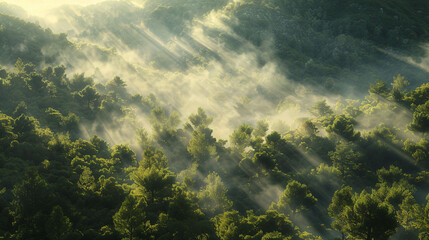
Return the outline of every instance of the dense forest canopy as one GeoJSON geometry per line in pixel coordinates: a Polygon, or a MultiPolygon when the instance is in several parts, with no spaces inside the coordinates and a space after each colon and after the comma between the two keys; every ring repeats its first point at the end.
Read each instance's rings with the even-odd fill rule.
{"type": "Polygon", "coordinates": [[[405,1],[401,0],[260,0],[248,1],[210,0],[168,0],[76,1],[74,6],[65,1],[42,1],[38,4],[24,0],[0,2],[0,239],[29,240],[205,239],[238,240],[298,239],[427,240],[429,236],[429,60],[427,53],[429,38],[429,2],[422,0],[405,1]]]}

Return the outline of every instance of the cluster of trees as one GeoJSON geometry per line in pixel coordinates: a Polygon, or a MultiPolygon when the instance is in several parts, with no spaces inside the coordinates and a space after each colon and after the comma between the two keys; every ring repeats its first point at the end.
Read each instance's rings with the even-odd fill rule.
{"type": "MultiPolygon", "coordinates": [[[[367,84],[362,81],[379,77],[387,79],[398,70],[411,78],[423,80],[428,77],[427,73],[412,65],[399,61],[381,49],[401,55],[405,53],[417,61],[424,55],[420,43],[427,41],[429,29],[427,12],[429,8],[427,1],[421,0],[407,1],[401,0],[359,1],[351,0],[341,1],[287,0],[283,1],[271,0],[242,1],[231,4],[224,0],[204,1],[176,0],[172,1],[146,1],[143,8],[128,1],[112,2],[105,2],[82,8],[66,6],[58,9],[58,13],[52,15],[59,21],[43,23],[58,32],[66,32],[73,37],[109,48],[114,47],[120,51],[131,50],[143,55],[152,62],[156,68],[168,70],[182,70],[195,65],[204,65],[213,60],[221,60],[221,55],[200,40],[191,38],[193,29],[208,14],[218,11],[224,24],[230,28],[232,33],[208,24],[202,28],[208,41],[224,46],[230,52],[247,53],[249,49],[247,44],[242,44],[244,40],[262,50],[268,46],[292,79],[312,83],[320,83],[321,78],[326,89],[337,92],[345,79],[365,92],[367,84]],[[178,41],[195,50],[195,54],[175,43],[178,41]],[[174,54],[162,43],[169,43],[174,46],[174,54]]],[[[47,51],[45,46],[63,51],[68,50],[67,55],[75,55],[80,59],[85,58],[81,50],[95,52],[94,56],[110,56],[115,54],[115,50],[103,51],[85,45],[81,46],[68,42],[65,35],[53,35],[48,31],[10,17],[2,15],[3,26],[0,30],[0,43],[5,43],[2,58],[14,61],[19,55],[26,61],[52,63],[60,58],[56,51],[47,51]]],[[[260,56],[260,64],[273,61],[273,56],[260,56]]],[[[11,12],[7,8],[2,12],[11,12]]],[[[69,64],[75,64],[72,59],[69,64]]]]}
{"type": "Polygon", "coordinates": [[[53,49],[62,49],[66,50],[71,48],[72,44],[67,39],[65,34],[56,35],[52,33],[52,31],[35,27],[35,25],[13,17],[0,13],[0,43],[1,47],[0,60],[0,64],[7,64],[14,61],[20,56],[24,61],[39,64],[43,62],[50,64],[54,63],[58,54],[57,51],[49,52],[45,52],[44,48],[49,46],[53,49]]]}
{"type": "MultiPolygon", "coordinates": [[[[201,108],[182,124],[178,113],[162,107],[155,96],[132,95],[127,91],[125,82],[118,76],[102,85],[81,73],[68,78],[65,66],[40,67],[54,62],[62,55],[73,55],[73,59],[86,59],[86,55],[78,50],[79,46],[69,42],[64,34],[56,35],[37,26],[0,13],[0,63],[9,64],[20,56],[14,67],[0,68],[0,209],[0,239],[107,239],[229,239],[233,240],[304,239],[429,239],[429,83],[423,84],[411,91],[407,90],[408,83],[402,75],[395,76],[391,84],[379,80],[371,86],[364,100],[347,99],[336,103],[335,108],[323,99],[307,110],[314,116],[303,119],[300,127],[294,130],[272,131],[266,121],[243,123],[231,132],[228,140],[214,138],[212,126],[213,119],[201,108]],[[150,130],[131,124],[136,131],[137,146],[126,143],[110,146],[108,130],[124,125],[123,118],[133,123],[137,111],[151,123],[150,130]],[[94,126],[97,135],[86,137],[85,126],[94,126]]],[[[264,47],[265,36],[273,35],[276,55],[291,68],[291,77],[304,80],[322,76],[328,88],[335,76],[379,57],[378,46],[412,51],[418,47],[418,42],[428,38],[425,10],[429,8],[426,1],[395,1],[394,5],[386,1],[273,1],[246,1],[224,8],[227,2],[223,0],[198,3],[178,0],[149,2],[146,9],[137,10],[130,3],[109,3],[88,9],[75,22],[91,18],[83,27],[89,31],[76,33],[80,37],[99,41],[107,27],[129,47],[139,49],[142,43],[135,43],[136,36],[141,37],[140,26],[143,19],[156,34],[166,38],[183,35],[194,17],[200,17],[214,9],[221,10],[234,21],[228,22],[235,33],[259,47],[264,47]],[[122,11],[116,18],[106,18],[100,6],[122,11]]],[[[206,32],[231,50],[240,52],[242,44],[231,36],[217,31],[206,32]]],[[[217,55],[189,38],[191,46],[198,48],[201,58],[217,55]]],[[[252,102],[244,100],[237,109],[243,119],[251,114],[246,108],[252,102]]],[[[105,51],[95,47],[94,54],[107,62],[113,51],[105,51]]],[[[256,90],[276,105],[277,97],[261,88],[256,90]]],[[[153,44],[169,55],[150,35],[144,35],[153,44]]]]}
{"type": "Polygon", "coordinates": [[[136,69],[119,56],[113,48],[107,49],[96,45],[83,42],[78,43],[74,43],[68,40],[66,33],[54,34],[50,28],[43,28],[37,23],[28,22],[24,20],[17,18],[16,15],[21,16],[9,11],[10,6],[1,3],[0,8],[0,64],[5,65],[13,64],[19,58],[26,63],[32,63],[37,67],[56,64],[59,62],[71,68],[81,69],[83,63],[91,62],[92,66],[96,63],[101,63],[103,64],[112,63],[131,73],[135,73],[136,69]]]}
{"type": "Polygon", "coordinates": [[[7,239],[260,239],[388,239],[393,236],[399,239],[428,239],[429,147],[427,136],[429,129],[429,84],[424,84],[410,92],[406,90],[408,83],[401,75],[396,76],[390,87],[388,83],[379,81],[372,85],[365,100],[339,101],[333,109],[324,99],[308,110],[315,116],[304,121],[298,129],[284,132],[269,131],[268,123],[260,120],[255,126],[244,123],[231,133],[229,141],[215,138],[210,125],[213,121],[202,108],[190,115],[187,122],[181,124],[177,113],[168,111],[159,106],[154,98],[131,95],[126,90],[124,81],[117,77],[105,84],[98,84],[81,74],[68,79],[63,66],[48,67],[39,72],[34,65],[18,61],[12,71],[0,70],[1,111],[0,118],[0,237],[7,239]],[[125,144],[112,145],[96,135],[87,140],[82,139],[79,126],[84,123],[104,121],[114,127],[115,121],[111,116],[126,115],[130,107],[145,111],[152,125],[151,134],[141,128],[136,131],[139,146],[136,150],[125,144]],[[405,111],[409,116],[404,122],[397,120],[378,125],[380,116],[397,115],[405,111]],[[359,123],[363,119],[377,122],[376,127],[364,128],[359,123]]]}
{"type": "MultiPolygon", "coordinates": [[[[256,45],[262,48],[267,47],[267,36],[269,36],[270,48],[288,71],[289,76],[299,81],[304,81],[316,84],[323,80],[322,86],[331,91],[340,86],[342,81],[353,82],[354,88],[362,86],[361,90],[365,91],[368,84],[362,84],[362,70],[368,75],[363,78],[373,79],[379,77],[386,79],[390,78],[389,74],[398,70],[414,79],[426,79],[427,75],[414,67],[402,64],[379,49],[384,49],[401,54],[406,53],[416,59],[424,56],[420,43],[427,41],[429,27],[427,23],[428,16],[424,13],[429,7],[427,1],[420,0],[411,2],[407,1],[357,1],[351,0],[341,1],[287,0],[283,1],[273,0],[257,0],[255,1],[243,1],[226,10],[227,16],[233,16],[228,23],[234,33],[256,45]],[[387,74],[379,69],[388,69],[387,74]],[[339,78],[347,74],[347,78],[339,78]]],[[[230,34],[215,30],[208,32],[225,44],[227,48],[240,52],[247,51],[246,47],[236,38],[230,34]]],[[[271,60],[263,58],[262,62],[271,60]]]]}
{"type": "Polygon", "coordinates": [[[72,139],[81,136],[81,129],[78,125],[97,124],[98,133],[103,136],[103,129],[121,124],[111,120],[125,118],[130,114],[130,108],[132,107],[142,112],[149,114],[151,109],[157,105],[157,99],[153,96],[144,97],[138,94],[132,95],[127,92],[125,82],[119,77],[115,77],[104,84],[95,84],[93,77],[87,77],[83,74],[75,74],[71,79],[66,76],[66,68],[62,65],[54,67],[47,67],[40,71],[33,63],[25,63],[19,58],[11,72],[0,68],[0,98],[1,104],[0,111],[13,117],[18,117],[23,114],[34,117],[45,127],[59,133],[69,133],[72,139]]]}

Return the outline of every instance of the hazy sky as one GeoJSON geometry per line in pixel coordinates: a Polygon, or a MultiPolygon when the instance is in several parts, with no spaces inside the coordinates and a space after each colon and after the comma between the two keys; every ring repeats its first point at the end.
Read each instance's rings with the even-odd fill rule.
{"type": "Polygon", "coordinates": [[[105,0],[4,0],[0,0],[0,2],[7,2],[7,3],[16,5],[20,6],[26,10],[30,15],[40,15],[42,10],[47,10],[51,8],[57,7],[64,4],[84,5],[88,5],[104,1],[105,0]]]}

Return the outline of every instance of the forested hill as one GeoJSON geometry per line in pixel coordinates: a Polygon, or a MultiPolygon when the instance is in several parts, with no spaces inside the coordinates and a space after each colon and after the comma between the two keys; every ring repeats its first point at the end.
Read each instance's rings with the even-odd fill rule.
{"type": "Polygon", "coordinates": [[[167,70],[181,69],[197,64],[203,65],[215,60],[228,63],[230,59],[225,59],[223,51],[227,50],[236,53],[254,52],[254,47],[267,54],[260,54],[259,64],[263,65],[272,61],[278,63],[287,75],[295,81],[319,85],[331,91],[342,93],[350,84],[361,93],[365,92],[370,82],[378,78],[388,82],[393,75],[400,73],[409,77],[414,88],[428,79],[428,73],[417,66],[425,55],[424,45],[429,36],[428,2],[419,0],[409,1],[336,1],[292,0],[238,1],[233,3],[226,1],[198,1],[177,0],[173,1],[144,1],[144,7],[140,8],[127,1],[115,2],[105,2],[84,8],[64,7],[50,13],[56,21],[42,23],[60,32],[67,32],[69,36],[87,40],[104,46],[115,47],[122,52],[135,51],[153,61],[157,67],[167,70]],[[397,57],[411,58],[406,61],[397,57]]]}
{"type": "Polygon", "coordinates": [[[10,64],[16,61],[19,57],[26,62],[31,62],[35,64],[41,64],[43,61],[50,65],[56,61],[55,57],[59,55],[59,49],[66,51],[72,47],[72,45],[67,39],[65,34],[59,35],[54,35],[52,31],[43,29],[33,24],[7,15],[2,14],[0,15],[1,29],[1,44],[2,48],[1,55],[1,62],[3,65],[10,64]],[[46,52],[48,47],[52,48],[52,52],[46,52]]]}
{"type": "MultiPolygon", "coordinates": [[[[1,113],[0,121],[0,237],[7,239],[276,239],[339,239],[340,235],[358,239],[428,239],[429,145],[427,139],[429,128],[429,85],[425,84],[411,91],[403,90],[407,83],[403,76],[397,75],[392,88],[381,81],[371,87],[365,101],[353,100],[338,103],[334,109],[323,100],[315,104],[311,110],[313,117],[303,122],[298,129],[283,132],[269,131],[269,124],[262,120],[254,126],[244,123],[230,133],[229,141],[215,138],[211,126],[213,119],[201,108],[181,125],[177,113],[168,113],[161,107],[140,96],[129,96],[120,77],[116,78],[104,85],[95,85],[91,80],[80,76],[70,79],[63,75],[65,67],[49,67],[39,72],[31,65],[18,61],[13,71],[0,70],[1,113]],[[120,144],[112,145],[95,135],[85,140],[78,136],[90,122],[113,127],[121,123],[111,117],[138,111],[138,106],[148,113],[151,127],[136,129],[137,145],[120,144]],[[371,122],[380,124],[374,128],[363,128],[371,122]]],[[[98,128],[99,133],[109,135],[109,129],[98,128]]]]}
{"type": "MultiPolygon", "coordinates": [[[[46,65],[54,65],[59,63],[75,70],[83,71],[87,70],[103,79],[104,75],[97,68],[104,66],[114,65],[119,68],[123,69],[131,74],[136,72],[133,66],[125,61],[111,49],[101,48],[97,45],[86,43],[73,43],[69,41],[65,33],[54,34],[50,28],[43,28],[36,24],[27,22],[21,19],[0,12],[0,44],[1,48],[0,55],[0,63],[4,66],[13,66],[19,57],[24,63],[31,63],[40,68],[46,65]]],[[[12,14],[12,11],[5,11],[12,14]]]]}
{"type": "MultiPolygon", "coordinates": [[[[416,87],[429,77],[427,72],[418,65],[424,60],[427,69],[425,53],[429,35],[428,2],[423,0],[403,1],[340,1],[288,0],[282,1],[268,0],[228,2],[224,0],[202,1],[177,0],[173,1],[149,1],[107,1],[85,7],[80,7],[69,5],[55,9],[41,17],[28,17],[32,21],[37,21],[44,27],[49,28],[58,33],[66,33],[73,41],[90,43],[110,50],[115,49],[129,64],[139,64],[151,62],[155,68],[170,71],[181,71],[193,66],[205,66],[213,61],[228,65],[230,54],[245,54],[260,51],[266,54],[258,54],[258,62],[260,66],[272,62],[280,65],[280,69],[290,78],[297,82],[317,85],[331,92],[340,94],[351,89],[355,90],[353,94],[362,95],[375,78],[390,82],[393,75],[400,73],[409,77],[411,86],[416,87]]],[[[82,44],[84,56],[103,56],[108,57],[111,53],[92,47],[82,44]]],[[[22,17],[27,16],[15,6],[2,4],[0,11],[22,17]]],[[[38,61],[45,55],[47,63],[52,63],[55,51],[32,56],[31,62],[38,61]]],[[[10,54],[6,58],[15,62],[16,55],[10,54]]],[[[37,42],[43,43],[50,37],[45,36],[37,42]]],[[[33,47],[43,50],[42,46],[33,43],[33,47]]],[[[65,47],[58,42],[51,46],[65,47]]],[[[14,49],[20,50],[18,41],[14,49]]],[[[56,37],[64,38],[65,34],[56,37]]]]}
{"type": "Polygon", "coordinates": [[[428,41],[428,1],[281,0],[247,1],[135,0],[131,1],[108,1],[86,6],[61,6],[40,17],[10,4],[0,3],[0,239],[23,240],[270,240],[366,239],[371,240],[429,240],[429,103],[428,62],[425,45],[428,41]]]}

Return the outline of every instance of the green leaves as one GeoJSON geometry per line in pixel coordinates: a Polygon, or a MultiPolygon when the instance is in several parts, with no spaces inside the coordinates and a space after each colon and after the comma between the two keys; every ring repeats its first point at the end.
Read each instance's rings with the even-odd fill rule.
{"type": "Polygon", "coordinates": [[[213,130],[204,127],[204,126],[200,126],[194,130],[192,134],[192,137],[189,142],[187,149],[194,159],[201,164],[215,158],[216,154],[217,154],[216,149],[215,142],[216,144],[216,139],[212,135],[213,130]]]}
{"type": "Polygon", "coordinates": [[[230,141],[232,146],[237,152],[242,153],[243,153],[246,147],[250,146],[252,137],[253,127],[252,127],[246,123],[242,123],[238,128],[238,129],[233,132],[230,137],[230,141]]]}
{"type": "Polygon", "coordinates": [[[137,165],[136,158],[135,154],[130,147],[130,146],[122,144],[118,144],[120,145],[115,145],[112,149],[112,151],[111,156],[114,162],[119,162],[122,167],[131,166],[135,166],[137,165]]]}
{"type": "Polygon", "coordinates": [[[167,197],[171,196],[172,191],[172,187],[175,182],[175,175],[166,169],[159,169],[153,166],[145,169],[141,167],[134,173],[133,178],[134,181],[137,186],[138,191],[143,197],[148,204],[153,204],[162,201],[167,197]]]}
{"type": "Polygon", "coordinates": [[[344,212],[345,218],[346,230],[351,236],[363,239],[387,239],[396,232],[397,225],[396,217],[393,208],[388,204],[382,202],[366,192],[362,192],[355,201],[353,207],[346,207],[344,212]]]}
{"type": "Polygon", "coordinates": [[[166,156],[164,154],[162,150],[158,149],[154,149],[150,147],[145,150],[144,151],[143,155],[143,159],[139,164],[140,167],[144,169],[148,169],[153,167],[159,169],[164,169],[168,168],[168,160],[166,156]]]}
{"type": "Polygon", "coordinates": [[[72,224],[67,216],[64,216],[63,209],[59,206],[55,206],[52,211],[46,223],[46,229],[49,239],[54,240],[61,240],[63,239],[71,232],[72,224]]]}
{"type": "Polygon", "coordinates": [[[307,185],[299,183],[299,182],[294,180],[289,182],[279,200],[274,206],[274,208],[281,212],[288,214],[293,214],[308,209],[314,205],[318,201],[312,194],[308,188],[307,185]]]}
{"type": "Polygon", "coordinates": [[[83,103],[86,105],[89,110],[98,108],[98,104],[97,103],[99,99],[100,96],[99,95],[94,87],[87,85],[85,88],[80,91],[79,91],[77,95],[82,102],[83,103]]]}
{"type": "Polygon", "coordinates": [[[293,224],[285,215],[273,210],[267,210],[264,214],[257,216],[251,211],[248,211],[246,217],[242,216],[236,211],[232,211],[226,212],[217,216],[212,220],[215,226],[217,236],[222,240],[234,240],[257,239],[299,239],[297,230],[293,224]]]}
{"type": "Polygon", "coordinates": [[[345,139],[345,140],[352,141],[357,139],[360,137],[360,133],[355,131],[354,130],[354,124],[355,124],[353,119],[344,115],[337,115],[334,120],[332,124],[327,127],[326,130],[328,133],[332,135],[336,135],[345,139]]]}
{"type": "Polygon", "coordinates": [[[198,110],[196,114],[191,114],[189,117],[190,125],[194,131],[195,130],[200,126],[204,128],[205,126],[206,128],[213,122],[213,118],[207,116],[207,115],[203,109],[202,108],[198,108],[198,110]]]}
{"type": "Polygon", "coordinates": [[[387,83],[378,79],[375,84],[371,84],[369,91],[369,93],[371,93],[384,97],[388,97],[390,92],[389,88],[387,83]]]}
{"type": "Polygon", "coordinates": [[[212,217],[219,214],[229,210],[233,204],[227,197],[227,189],[222,181],[220,177],[217,173],[214,172],[209,174],[205,180],[206,185],[198,194],[199,201],[199,205],[202,211],[209,216],[212,217]]]}
{"type": "Polygon", "coordinates": [[[358,194],[353,194],[351,187],[342,187],[342,189],[336,191],[328,208],[329,214],[334,220],[331,225],[337,230],[353,238],[360,239],[389,239],[397,230],[400,221],[403,226],[407,228],[412,228],[415,220],[415,210],[414,199],[411,193],[406,186],[395,186],[389,187],[382,185],[379,189],[371,191],[373,192],[368,194],[365,190],[358,194]]]}
{"type": "Polygon", "coordinates": [[[259,151],[255,153],[253,159],[252,157],[252,162],[263,169],[271,170],[275,168],[273,167],[276,167],[276,161],[274,154],[272,154],[271,149],[264,147],[259,150],[259,151]]]}
{"type": "Polygon", "coordinates": [[[12,192],[15,199],[11,203],[10,210],[10,214],[13,218],[13,225],[16,227],[18,235],[22,236],[21,239],[42,238],[45,233],[44,219],[50,208],[50,204],[52,201],[47,182],[39,176],[40,175],[34,170],[27,173],[25,180],[15,186],[12,192]]]}
{"type": "Polygon", "coordinates": [[[89,191],[95,191],[96,187],[95,179],[90,168],[86,167],[83,167],[83,170],[79,178],[79,180],[77,183],[78,187],[82,189],[84,192],[85,193],[89,191]]]}
{"type": "Polygon", "coordinates": [[[318,117],[322,117],[324,116],[333,114],[333,111],[329,105],[327,105],[326,100],[327,99],[323,99],[323,100],[316,102],[310,110],[310,111],[314,116],[318,117]]]}
{"type": "Polygon", "coordinates": [[[427,103],[418,106],[413,113],[413,120],[409,127],[411,130],[421,132],[428,132],[429,130],[429,101],[425,102],[427,103]]]}
{"type": "Polygon", "coordinates": [[[128,195],[122,204],[118,212],[117,211],[113,217],[114,226],[116,230],[124,236],[131,240],[133,240],[136,236],[145,232],[148,228],[146,222],[144,208],[144,204],[141,200],[140,202],[137,197],[132,195],[128,195]]]}

